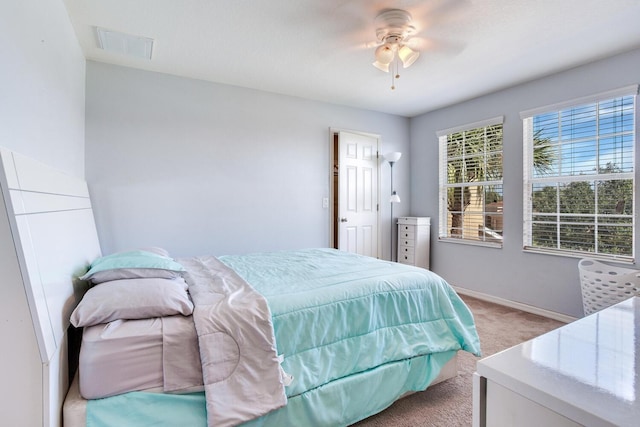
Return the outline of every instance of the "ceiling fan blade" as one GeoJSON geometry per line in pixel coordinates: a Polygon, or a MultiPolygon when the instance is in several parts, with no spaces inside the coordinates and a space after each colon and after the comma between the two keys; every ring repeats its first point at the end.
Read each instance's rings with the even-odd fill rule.
{"type": "Polygon", "coordinates": [[[403,43],[406,45],[411,49],[421,51],[427,48],[429,44],[428,40],[422,37],[412,37],[407,40],[403,43]]]}
{"type": "Polygon", "coordinates": [[[414,20],[420,23],[422,29],[440,25],[444,25],[463,16],[470,5],[469,0],[433,0],[429,1],[411,1],[407,3],[414,3],[413,6],[407,6],[407,10],[412,14],[414,20]]]}
{"type": "Polygon", "coordinates": [[[437,53],[456,54],[464,50],[466,43],[459,41],[449,39],[430,37],[416,37],[409,38],[405,44],[412,49],[420,52],[431,53],[437,53]]]}

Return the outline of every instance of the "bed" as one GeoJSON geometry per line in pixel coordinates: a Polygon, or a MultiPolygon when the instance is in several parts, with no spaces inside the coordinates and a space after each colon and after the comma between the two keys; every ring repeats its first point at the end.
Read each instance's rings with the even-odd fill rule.
{"type": "MultiPolygon", "coordinates": [[[[154,319],[117,320],[85,326],[79,373],[65,402],[65,426],[207,425],[281,426],[286,425],[349,425],[380,411],[405,394],[424,389],[433,383],[456,374],[454,357],[460,349],[480,356],[480,348],[471,313],[447,283],[441,278],[428,270],[331,249],[317,248],[243,255],[178,259],[195,305],[194,310],[154,319]],[[177,336],[181,338],[172,344],[180,351],[200,345],[200,355],[219,364],[208,375],[215,380],[206,382],[207,375],[198,360],[198,352],[189,351],[186,358],[193,369],[185,369],[186,363],[178,356],[168,354],[166,343],[177,336]],[[140,358],[130,345],[123,345],[120,352],[105,349],[99,336],[106,336],[103,341],[132,340],[144,335],[145,345],[156,349],[140,358]],[[236,379],[227,372],[237,371],[242,355],[254,356],[254,364],[272,365],[258,375],[250,368],[249,373],[236,379]],[[200,312],[209,317],[225,317],[233,320],[216,324],[204,334],[193,319],[200,312]],[[258,328],[257,341],[268,336],[262,348],[243,347],[247,337],[254,337],[251,324],[263,321],[270,320],[258,328]],[[199,288],[215,282],[219,288],[198,299],[199,288]],[[143,366],[137,379],[126,355],[143,366]],[[224,355],[206,355],[205,347],[225,348],[224,355]],[[248,386],[238,392],[227,384],[234,381],[248,386]],[[267,305],[247,308],[253,296],[267,305]],[[221,302],[224,293],[242,304],[221,302]],[[179,375],[172,374],[171,364],[182,367],[179,375]],[[215,396],[235,394],[235,398],[218,400],[215,396]],[[267,402],[261,400],[266,393],[272,399],[267,402]],[[229,307],[240,316],[234,319],[229,307]],[[239,288],[229,283],[240,282],[239,288]]],[[[111,286],[107,281],[95,286],[111,286]]],[[[87,311],[96,313],[91,305],[87,311]]]]}
{"type": "MultiPolygon", "coordinates": [[[[208,346],[209,351],[233,348],[235,328],[222,330],[233,316],[200,316],[223,303],[227,310],[250,301],[251,317],[240,312],[239,323],[261,325],[257,335],[266,340],[264,364],[275,399],[252,415],[253,398],[240,399],[238,403],[250,403],[249,411],[241,415],[246,426],[295,425],[348,425],[384,409],[399,397],[456,374],[455,355],[461,349],[479,355],[480,348],[470,312],[444,280],[426,270],[327,249],[310,249],[293,253],[277,253],[179,259],[177,263],[166,251],[144,247],[142,251],[179,266],[160,277],[138,277],[142,282],[130,286],[132,278],[110,277],[109,284],[87,285],[88,281],[78,279],[101,259],[110,257],[101,253],[86,182],[17,153],[0,148],[0,180],[4,209],[0,209],[1,261],[3,276],[0,303],[4,316],[0,326],[3,338],[11,341],[14,351],[1,354],[3,378],[13,385],[0,393],[9,404],[2,408],[6,425],[41,425],[47,427],[154,425],[232,425],[242,421],[207,419],[225,404],[235,409],[235,401],[215,402],[209,412],[207,386],[222,387],[238,372],[251,375],[251,370],[235,368],[237,356],[229,357],[227,350],[214,354],[203,353],[195,318],[222,318],[222,324],[206,326],[221,345],[208,346]],[[134,306],[132,311],[143,318],[114,318],[84,328],[81,351],[75,340],[78,331],[69,324],[79,307],[88,307],[83,317],[94,316],[87,295],[131,295],[132,290],[146,287],[164,290],[174,298],[167,312],[159,314],[134,306]],[[342,303],[340,286],[328,282],[342,268],[357,282],[367,275],[374,279],[371,293],[383,296],[367,301],[365,287],[353,286],[361,295],[342,303]],[[398,314],[426,315],[426,307],[447,315],[439,320],[424,318],[415,331],[405,324],[405,332],[382,324],[391,321],[402,327],[398,314]],[[429,282],[424,301],[391,297],[412,293],[397,281],[401,276],[429,282]],[[335,322],[383,331],[380,335],[355,333],[356,341],[340,340],[335,322]],[[305,343],[296,338],[330,340],[309,354],[315,355],[315,362],[301,359],[295,346],[305,343]],[[209,282],[227,284],[234,283],[233,292],[220,299],[207,287],[209,282]],[[228,363],[206,375],[201,354],[228,363]],[[193,268],[193,262],[222,268],[208,279],[203,268],[193,268]],[[92,399],[84,399],[80,393],[82,375],[90,385],[108,387],[84,390],[92,399]],[[332,315],[310,314],[313,307],[327,309],[332,315]],[[444,335],[449,345],[427,347],[444,335]],[[290,286],[299,286],[299,279],[312,280],[292,294],[290,286]],[[296,312],[305,313],[311,322],[293,320],[296,312]],[[278,256],[296,256],[278,267],[278,256]],[[87,360],[77,358],[84,350],[94,355],[87,360]],[[327,334],[300,333],[308,327],[327,334]],[[118,286],[128,286],[127,292],[110,292],[118,286]],[[423,332],[422,341],[410,341],[423,332]],[[118,342],[111,348],[105,338],[118,342]],[[205,290],[195,299],[200,284],[205,290]],[[312,271],[325,276],[310,278],[312,271]],[[343,342],[343,350],[331,346],[343,342]],[[346,355],[337,364],[338,354],[346,355]],[[326,296],[334,299],[322,304],[326,296]],[[104,370],[94,368],[101,362],[104,370]]],[[[249,385],[242,393],[255,393],[263,377],[239,377],[249,385]]],[[[251,340],[247,340],[244,355],[253,356],[251,340]]],[[[236,395],[214,392],[214,398],[236,395]]]]}

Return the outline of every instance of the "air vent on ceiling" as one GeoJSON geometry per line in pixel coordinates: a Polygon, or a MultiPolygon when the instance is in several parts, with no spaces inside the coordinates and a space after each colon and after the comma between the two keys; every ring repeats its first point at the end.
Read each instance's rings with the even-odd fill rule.
{"type": "Polygon", "coordinates": [[[151,60],[153,44],[154,40],[150,38],[131,35],[98,27],[96,27],[100,48],[106,51],[132,56],[137,58],[151,60]]]}

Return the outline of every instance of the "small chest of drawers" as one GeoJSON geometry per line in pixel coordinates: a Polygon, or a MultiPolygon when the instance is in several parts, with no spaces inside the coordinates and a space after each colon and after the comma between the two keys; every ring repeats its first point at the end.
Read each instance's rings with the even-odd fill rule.
{"type": "Polygon", "coordinates": [[[397,258],[398,262],[425,268],[429,269],[430,243],[430,218],[426,217],[400,217],[397,222],[398,228],[398,251],[397,258]]]}

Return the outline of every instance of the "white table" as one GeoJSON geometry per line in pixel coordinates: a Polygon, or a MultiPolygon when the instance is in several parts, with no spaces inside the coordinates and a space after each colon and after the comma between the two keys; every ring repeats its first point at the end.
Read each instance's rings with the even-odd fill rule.
{"type": "Polygon", "coordinates": [[[640,426],[640,297],[633,298],[571,323],[514,347],[478,361],[473,381],[473,427],[528,426],[640,426]]]}

